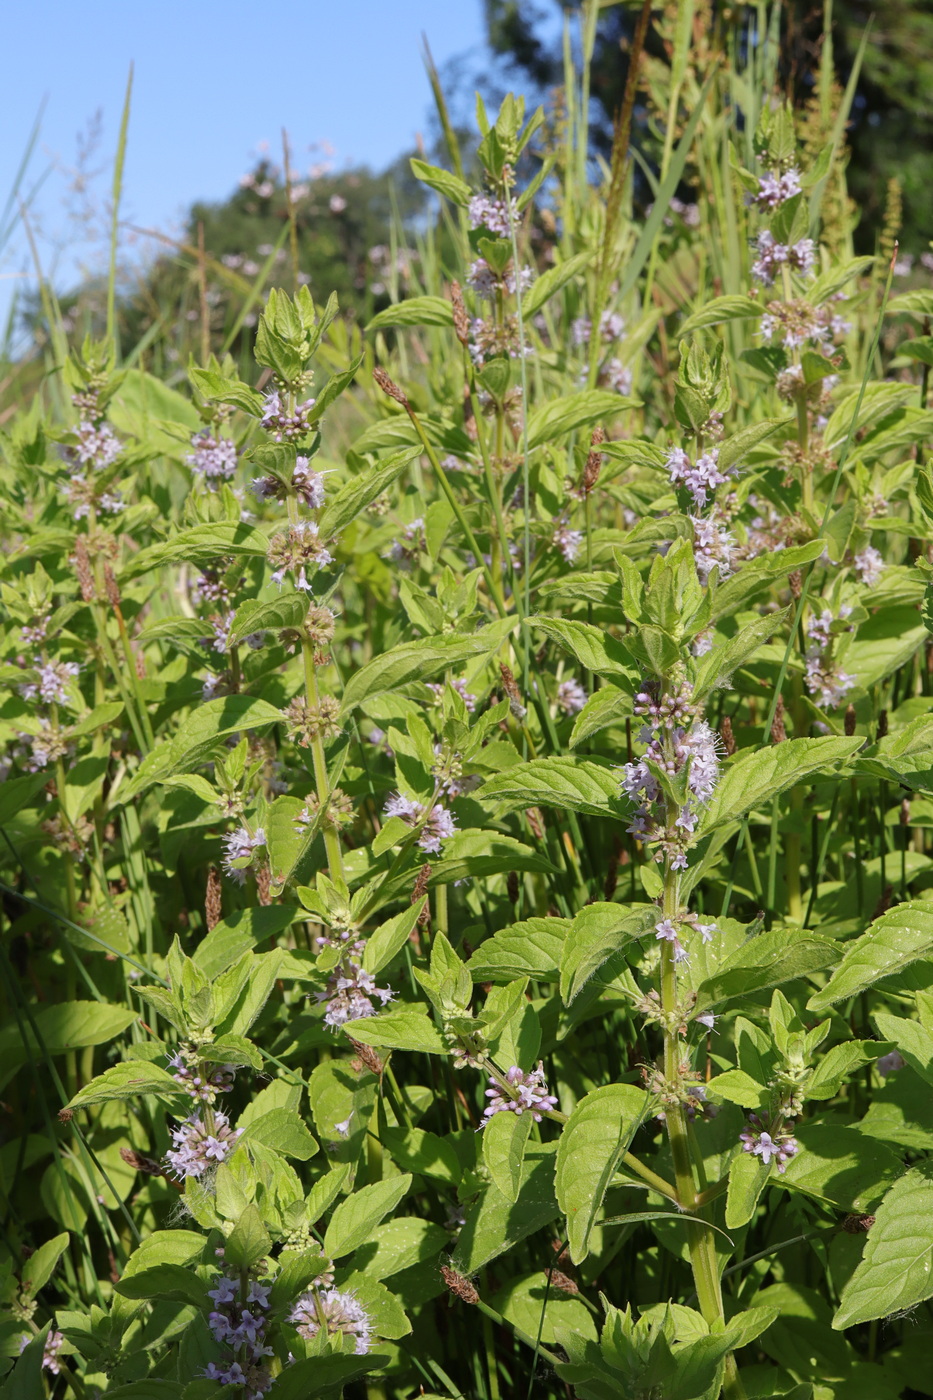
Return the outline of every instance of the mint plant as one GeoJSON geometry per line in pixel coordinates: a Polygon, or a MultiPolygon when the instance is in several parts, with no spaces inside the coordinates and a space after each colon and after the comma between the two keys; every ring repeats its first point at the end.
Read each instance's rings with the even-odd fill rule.
{"type": "Polygon", "coordinates": [[[715,61],[673,12],[661,21],[670,61],[636,60],[610,163],[594,177],[585,132],[588,73],[568,66],[565,107],[531,113],[511,94],[494,117],[477,103],[478,149],[462,152],[437,89],[451,168],[413,161],[414,174],[440,200],[402,298],[359,327],[297,282],[270,290],[257,323],[250,370],[214,345],[172,383],[123,358],[114,339],[54,340],[42,392],[7,421],[3,443],[3,876],[4,1104],[3,1396],[215,1398],[575,1395],[587,1400],[924,1396],[930,1327],[933,882],[928,836],[933,780],[930,427],[926,285],[892,298],[890,262],[853,255],[844,197],[846,107],[823,69],[804,119],[780,98],[759,47],[729,43],[715,61]],[[628,127],[641,78],[665,136],[648,211],[636,204],[628,127]]]}

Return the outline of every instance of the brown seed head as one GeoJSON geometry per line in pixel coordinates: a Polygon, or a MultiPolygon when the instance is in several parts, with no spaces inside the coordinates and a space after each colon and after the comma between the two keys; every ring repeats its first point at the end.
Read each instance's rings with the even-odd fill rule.
{"type": "Polygon", "coordinates": [[[480,1296],[477,1290],[469,1280],[451,1267],[445,1265],[440,1267],[442,1276],[450,1292],[466,1303],[475,1304],[480,1301],[480,1296]]]}
{"type": "Polygon", "coordinates": [[[794,570],[788,576],[788,581],[792,595],[795,600],[800,600],[802,589],[802,575],[800,570],[794,570]]]}
{"type": "Polygon", "coordinates": [[[119,1152],[123,1161],[136,1170],[145,1175],[160,1176],[164,1174],[162,1165],[155,1159],[130,1148],[122,1147],[119,1152]]]}
{"type": "MultiPolygon", "coordinates": [[[[555,1269],[550,1272],[550,1283],[552,1287],[568,1294],[575,1295],[579,1293],[579,1288],[576,1282],[566,1274],[559,1270],[555,1269]]],[[[546,1276],[549,1271],[545,1271],[546,1276]]]]}
{"type": "Polygon", "coordinates": [[[784,742],[787,738],[786,728],[784,719],[785,711],[782,695],[778,697],[771,729],[771,739],[774,744],[784,742]]]}
{"type": "Polygon", "coordinates": [[[544,835],[544,827],[541,811],[536,807],[530,807],[525,813],[530,828],[534,837],[538,840],[542,840],[544,835]]]}
{"type": "Polygon", "coordinates": [[[409,401],[404,393],[381,367],[376,367],[373,372],[373,377],[376,383],[382,390],[406,409],[410,409],[409,401]]]}
{"type": "Polygon", "coordinates": [[[867,1233],[875,1222],[875,1215],[868,1215],[848,1214],[843,1221],[843,1229],[849,1234],[867,1233]]]}
{"type": "Polygon", "coordinates": [[[119,608],[121,601],[121,595],[110,563],[104,563],[104,575],[105,589],[108,600],[112,607],[119,608]]]}
{"type": "Polygon", "coordinates": [[[381,1075],[383,1067],[383,1062],[373,1049],[369,1046],[357,1041],[351,1037],[347,1037],[363,1066],[375,1075],[381,1075]]]}
{"type": "Polygon", "coordinates": [[[211,866],[208,875],[205,902],[205,921],[209,932],[222,920],[222,883],[217,867],[211,866]]]}
{"type": "Polygon", "coordinates": [[[461,345],[465,348],[469,346],[469,319],[459,282],[455,280],[450,283],[450,295],[453,311],[453,321],[455,333],[461,345]]]}
{"type": "Polygon", "coordinates": [[[86,538],[82,535],[78,535],[76,539],[73,558],[74,560],[76,576],[81,590],[82,598],[85,602],[93,601],[96,595],[96,591],[88,553],[86,538]]]}
{"type": "Polygon", "coordinates": [[[516,871],[510,870],[507,875],[507,895],[510,902],[514,905],[518,904],[519,892],[519,879],[516,871]]]}
{"type": "Polygon", "coordinates": [[[901,826],[905,827],[909,825],[910,821],[911,807],[910,799],[906,797],[902,799],[900,810],[899,818],[901,826]]]}
{"type": "Polygon", "coordinates": [[[882,709],[879,713],[877,722],[876,737],[879,740],[886,736],[888,732],[888,714],[886,709],[882,709]]]}
{"type": "Polygon", "coordinates": [[[854,705],[850,703],[847,707],[844,720],[844,732],[847,737],[854,735],[856,728],[856,713],[854,705]]]}
{"type": "Polygon", "coordinates": [[[737,747],[732,727],[731,719],[728,715],[724,715],[721,722],[720,733],[725,751],[728,757],[735,753],[737,747]]]}
{"type": "Polygon", "coordinates": [[[60,1122],[66,1123],[71,1121],[74,1115],[74,1111],[67,1107],[60,1109],[57,1116],[60,1122]]]}
{"type": "Polygon", "coordinates": [[[260,906],[268,906],[272,904],[271,885],[271,872],[268,864],[262,864],[256,870],[255,875],[256,879],[257,899],[260,906]]]}
{"type": "Polygon", "coordinates": [[[602,455],[599,451],[599,447],[605,440],[605,433],[602,427],[597,426],[591,436],[591,450],[586,460],[583,475],[583,485],[584,493],[588,495],[596,485],[601,471],[602,455]]]}

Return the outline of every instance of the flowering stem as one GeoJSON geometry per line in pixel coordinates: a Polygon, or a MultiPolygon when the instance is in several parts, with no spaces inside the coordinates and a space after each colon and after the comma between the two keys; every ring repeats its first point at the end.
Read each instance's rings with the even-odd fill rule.
{"type": "MultiPolygon", "coordinates": [[[[331,876],[343,880],[344,876],[341,846],[336,828],[329,819],[330,788],[323,742],[320,731],[316,729],[311,740],[312,757],[317,795],[323,819],[323,835],[331,876]]],[[[303,638],[302,644],[305,678],[306,699],[309,706],[315,713],[320,708],[313,645],[307,638],[303,638]]]]}

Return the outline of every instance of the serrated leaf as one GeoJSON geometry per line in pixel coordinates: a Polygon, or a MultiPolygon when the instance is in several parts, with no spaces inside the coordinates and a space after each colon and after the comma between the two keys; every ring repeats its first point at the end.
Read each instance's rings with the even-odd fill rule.
{"type": "Polygon", "coordinates": [[[873,1210],[891,1184],[903,1173],[901,1158],[883,1143],[860,1132],[857,1128],[837,1122],[821,1123],[805,1121],[794,1129],[801,1150],[787,1163],[784,1174],[772,1176],[773,1183],[797,1190],[847,1211],[862,1213],[873,1210]]]}
{"type": "Polygon", "coordinates": [[[758,934],[724,958],[717,972],[703,980],[697,990],[694,1014],[699,1014],[721,1003],[800,978],[831,965],[839,958],[839,945],[832,940],[790,925],[758,934]]]}
{"type": "Polygon", "coordinates": [[[345,1022],[343,1028],[351,1037],[366,1044],[378,1047],[438,1054],[448,1054],[448,1046],[423,1007],[401,1006],[382,1012],[375,1016],[345,1022]]]}
{"type": "Polygon", "coordinates": [[[545,981],[558,981],[563,943],[571,927],[571,920],[554,917],[535,917],[512,925],[489,938],[472,954],[467,965],[475,981],[507,981],[525,974],[545,981]]]}
{"type": "Polygon", "coordinates": [[[237,910],[215,926],[198,945],[192,956],[192,961],[211,980],[223,972],[259,943],[275,937],[304,915],[304,911],[297,906],[287,905],[273,905],[237,910]]]}
{"type": "Polygon", "coordinates": [[[166,1099],[186,1099],[184,1091],[168,1072],[155,1064],[143,1061],[125,1061],[111,1067],[85,1085],[70,1101],[68,1106],[73,1109],[107,1101],[132,1099],[141,1094],[153,1094],[166,1099]]]}
{"type": "Polygon", "coordinates": [[[795,420],[791,418],[782,419],[764,419],[736,432],[730,433],[718,447],[718,463],[720,470],[724,471],[741,460],[743,456],[782,428],[793,430],[795,426],[795,420]]]}
{"type": "Polygon", "coordinates": [[[393,691],[415,680],[425,680],[449,667],[456,667],[465,660],[494,652],[517,624],[516,620],[507,619],[492,623],[469,636],[453,634],[402,644],[375,658],[351,676],[344,690],[342,711],[345,715],[365,700],[387,691],[393,691]]]}
{"type": "Polygon", "coordinates": [[[469,203],[472,193],[470,186],[463,180],[445,169],[431,165],[417,158],[410,158],[411,169],[416,178],[457,205],[464,206],[469,203]]]}
{"type": "Polygon", "coordinates": [[[864,935],[848,946],[840,964],[825,986],[809,999],[808,1008],[817,1012],[824,1011],[841,1000],[856,996],[878,981],[901,971],[916,961],[933,953],[933,908],[926,900],[900,905],[875,920],[864,935]]]}
{"type": "Polygon", "coordinates": [[[235,1269],[249,1269],[267,1256],[272,1248],[272,1240],[264,1224],[258,1208],[255,1204],[251,1203],[243,1211],[225,1242],[225,1263],[235,1269]]]}
{"type": "Polygon", "coordinates": [[[362,960],[362,964],[365,970],[374,975],[379,973],[396,955],[406,944],[417,923],[425,904],[425,899],[420,899],[402,912],[381,925],[367,938],[362,960]]]}
{"type": "Polygon", "coordinates": [[[318,1144],[297,1113],[284,1108],[275,1108],[250,1122],[245,1131],[245,1141],[271,1148],[285,1156],[306,1161],[318,1151],[318,1144]]]}
{"type": "Polygon", "coordinates": [[[34,1299],[40,1289],[44,1287],[51,1277],[63,1253],[68,1247],[70,1236],[67,1231],[41,1244],[24,1263],[20,1271],[20,1275],[24,1290],[34,1299]]]}
{"type": "Polygon", "coordinates": [[[394,1211],[411,1186],[412,1178],[408,1173],[365,1186],[348,1197],[336,1207],[324,1237],[324,1252],[330,1258],[339,1259],[353,1252],[369,1239],[373,1230],[389,1212],[394,1211]]]}
{"type": "Polygon", "coordinates": [[[589,697],[575,719],[569,742],[570,748],[574,748],[596,733],[622,720],[631,712],[632,698],[630,694],[612,685],[605,685],[589,697]]]}
{"type": "Polygon", "coordinates": [[[530,413],[528,424],[528,446],[530,451],[580,428],[588,426],[601,420],[611,422],[630,409],[640,407],[640,401],[605,390],[593,389],[546,401],[530,413]]]}
{"type": "Polygon", "coordinates": [[[925,1162],[915,1167],[892,1186],[875,1212],[875,1219],[869,1231],[863,1256],[844,1288],[832,1326],[839,1330],[913,1308],[933,1295],[933,1163],[925,1162]]]}
{"type": "Polygon", "coordinates": [[[132,1300],[154,1300],[163,1298],[192,1304],[200,1309],[209,1308],[210,1302],[207,1296],[207,1286],[191,1269],[175,1264],[164,1262],[135,1273],[118,1281],[114,1286],[117,1293],[132,1300]]]}
{"type": "Polygon", "coordinates": [[[330,538],[344,529],[393,484],[420,454],[421,446],[404,449],[379,462],[374,468],[363,471],[344,484],[336,494],[326,502],[319,523],[322,538],[330,538]]]}
{"type": "Polygon", "coordinates": [[[732,1069],[713,1077],[706,1085],[707,1092],[714,1100],[722,1099],[749,1109],[758,1109],[765,1094],[765,1089],[748,1074],[740,1069],[732,1069]]]}
{"type": "Polygon", "coordinates": [[[613,1084],[591,1091],[575,1107],[563,1129],[558,1145],[555,1181],[557,1198],[566,1218],[570,1253],[574,1263],[579,1263],[587,1256],[590,1233],[601,1209],[604,1196],[622,1156],[627,1150],[648,1109],[650,1100],[645,1091],[633,1085],[613,1084]]]}
{"type": "Polygon", "coordinates": [[[306,617],[310,603],[309,597],[305,592],[296,591],[266,600],[253,599],[245,601],[237,607],[228,637],[228,647],[241,644],[248,635],[266,630],[274,630],[299,627],[306,617]]]}
{"type": "Polygon", "coordinates": [[[583,908],[576,916],[562,945],[560,968],[560,995],[566,1006],[571,1004],[593,974],[615,953],[653,928],[658,916],[658,910],[652,906],[640,906],[634,909],[611,903],[595,902],[583,908]]]}
{"type": "Polygon", "coordinates": [[[933,1033],[918,1022],[876,1011],[872,1016],[879,1032],[886,1041],[892,1042],[913,1070],[929,1084],[933,1085],[933,1033]]]}
{"type": "Polygon", "coordinates": [[[629,689],[637,684],[639,678],[630,654],[623,645],[604,630],[590,624],[538,615],[527,618],[528,625],[540,630],[553,639],[565,650],[571,653],[584,668],[597,674],[628,683],[629,689]]]}
{"type": "Polygon", "coordinates": [[[440,297],[426,295],[406,299],[391,306],[378,313],[368,324],[366,328],[367,333],[390,327],[426,326],[453,326],[453,312],[451,303],[440,297]]]}
{"type": "Polygon", "coordinates": [[[728,295],[713,299],[686,320],[678,332],[679,338],[683,339],[694,334],[698,330],[728,321],[758,317],[764,314],[764,307],[761,301],[747,296],[737,295],[728,295]]]}
{"type": "Polygon", "coordinates": [[[701,818],[699,834],[706,834],[718,826],[738,819],[761,802],[769,803],[782,792],[818,774],[831,773],[840,762],[855,753],[865,741],[855,736],[850,738],[829,736],[788,740],[768,748],[742,751],[724,766],[719,782],[701,818]]]}
{"type": "Polygon", "coordinates": [[[694,691],[697,700],[703,699],[710,691],[728,686],[734,672],[752,658],[759,649],[787,619],[791,608],[786,608],[758,619],[742,628],[735,636],[713,647],[698,663],[694,691]]]}
{"type": "Polygon", "coordinates": [[[183,722],[173,739],[157,745],[141,764],[135,776],[116,790],[115,799],[123,804],[137,797],[153,783],[181,772],[192,770],[210,758],[219,744],[232,735],[282,722],[282,713],[264,700],[242,695],[232,695],[205,702],[183,722]]]}
{"type": "Polygon", "coordinates": [[[521,1181],[521,1172],[524,1155],[533,1121],[531,1113],[518,1114],[507,1110],[495,1114],[486,1121],[482,1133],[482,1146],[483,1158],[492,1181],[505,1198],[513,1202],[518,1200],[521,1181]]]}
{"type": "Polygon", "coordinates": [[[478,1199],[468,1210],[466,1222],[460,1234],[454,1259],[454,1267],[469,1275],[558,1216],[559,1208],[553,1189],[554,1152],[532,1143],[526,1150],[517,1202],[511,1202],[492,1181],[483,1189],[478,1199]]]}
{"type": "Polygon", "coordinates": [[[522,296],[522,307],[523,315],[526,319],[536,313],[553,295],[574,278],[592,261],[593,252],[584,252],[570,257],[565,261],[543,273],[522,296]]]}
{"type": "Polygon", "coordinates": [[[193,563],[207,563],[219,556],[227,555],[265,557],[268,550],[268,538],[258,530],[244,523],[238,522],[195,526],[178,532],[169,540],[148,547],[131,556],[121,570],[119,581],[128,580],[148,571],[163,568],[168,564],[184,560],[193,563]]]}
{"type": "Polygon", "coordinates": [[[483,785],[483,799],[508,804],[508,809],[549,806],[594,816],[622,818],[628,812],[628,804],[620,801],[617,771],[608,764],[572,757],[554,757],[533,760],[519,764],[493,777],[483,785]]]}
{"type": "Polygon", "coordinates": [[[725,1224],[728,1229],[737,1229],[749,1223],[753,1217],[759,1200],[772,1174],[756,1154],[741,1152],[733,1160],[730,1166],[726,1201],[725,1224]]]}

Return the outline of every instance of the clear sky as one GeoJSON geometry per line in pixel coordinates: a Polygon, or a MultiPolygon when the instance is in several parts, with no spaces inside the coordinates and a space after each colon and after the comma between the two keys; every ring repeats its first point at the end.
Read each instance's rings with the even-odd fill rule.
{"type": "MultiPolygon", "coordinates": [[[[426,129],[431,97],[421,58],[421,34],[425,33],[438,66],[464,53],[479,63],[483,41],[481,0],[282,0],[266,5],[246,0],[34,0],[5,7],[2,31],[5,54],[0,149],[0,209],[5,202],[44,98],[40,135],[24,189],[48,171],[34,206],[44,262],[57,268],[56,284],[66,287],[88,253],[65,209],[83,202],[70,187],[81,136],[100,112],[100,140],[90,157],[92,204],[106,197],[129,65],[135,66],[122,215],[142,227],[176,228],[189,204],[197,198],[222,198],[231,192],[264,139],[278,157],[283,126],[288,130],[296,169],[304,170],[322,154],[309,149],[316,143],[331,143],[335,166],[364,162],[377,169],[414,144],[415,134],[426,129]]],[[[0,254],[0,315],[8,305],[14,276],[27,266],[25,241],[19,232],[0,254]]]]}

